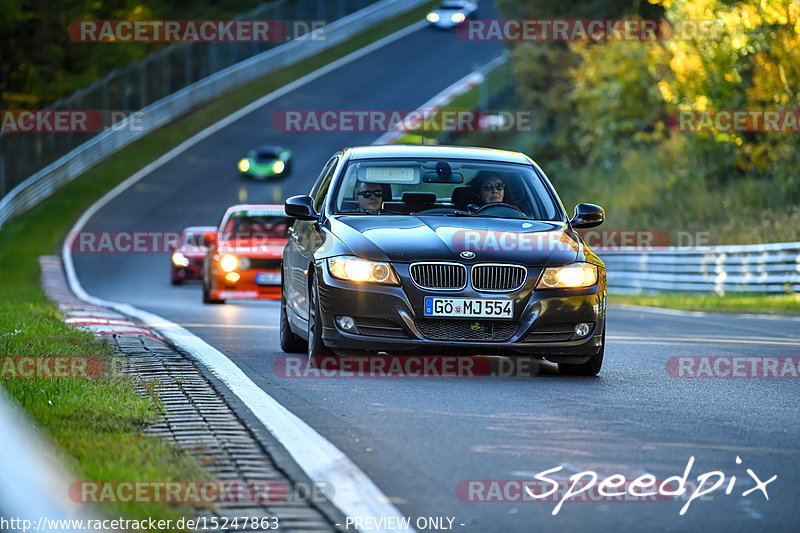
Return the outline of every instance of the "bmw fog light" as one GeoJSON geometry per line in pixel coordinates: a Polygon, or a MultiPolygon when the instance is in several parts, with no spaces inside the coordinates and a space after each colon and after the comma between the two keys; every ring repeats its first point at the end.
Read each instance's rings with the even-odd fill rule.
{"type": "Polygon", "coordinates": [[[592,326],[588,323],[578,323],[574,329],[575,335],[582,338],[589,334],[592,326]]]}
{"type": "Polygon", "coordinates": [[[341,329],[350,332],[357,332],[353,318],[349,316],[341,316],[336,319],[337,323],[341,329]]]}

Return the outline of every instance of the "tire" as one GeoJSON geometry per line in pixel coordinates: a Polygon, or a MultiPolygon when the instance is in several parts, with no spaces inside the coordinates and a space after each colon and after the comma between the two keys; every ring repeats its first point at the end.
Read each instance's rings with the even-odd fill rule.
{"type": "Polygon", "coordinates": [[[176,277],[171,277],[171,285],[175,286],[180,285],[182,284],[183,280],[175,278],[176,277]]]}
{"type": "Polygon", "coordinates": [[[285,298],[282,293],[280,311],[280,322],[279,329],[280,345],[282,350],[287,353],[302,353],[307,352],[308,348],[306,342],[292,332],[289,323],[286,308],[285,298]]]}
{"type": "Polygon", "coordinates": [[[602,345],[598,353],[594,355],[587,361],[581,364],[574,364],[558,363],[559,372],[566,375],[581,376],[596,376],[600,371],[602,366],[605,346],[605,324],[602,336],[602,345]]]}
{"type": "Polygon", "coordinates": [[[312,280],[308,306],[309,308],[307,354],[310,362],[313,366],[316,357],[325,357],[334,355],[333,351],[324,345],[322,338],[322,323],[320,313],[320,309],[318,291],[318,284],[316,276],[312,280]]]}
{"type": "Polygon", "coordinates": [[[226,300],[211,298],[210,293],[210,289],[206,283],[205,277],[203,280],[203,290],[202,288],[203,296],[203,303],[208,304],[224,304],[226,300]]]}

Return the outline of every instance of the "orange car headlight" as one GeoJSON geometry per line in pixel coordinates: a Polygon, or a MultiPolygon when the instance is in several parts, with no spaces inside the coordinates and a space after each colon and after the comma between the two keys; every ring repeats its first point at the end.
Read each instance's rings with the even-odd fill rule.
{"type": "Polygon", "coordinates": [[[238,265],[238,260],[236,256],[228,254],[222,256],[220,260],[220,267],[226,272],[230,272],[236,269],[238,265]]]}

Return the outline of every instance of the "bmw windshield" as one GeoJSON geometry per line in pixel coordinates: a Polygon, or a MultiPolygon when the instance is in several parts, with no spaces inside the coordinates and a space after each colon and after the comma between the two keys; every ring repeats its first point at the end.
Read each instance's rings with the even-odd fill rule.
{"type": "Polygon", "coordinates": [[[544,181],[532,167],[520,164],[450,159],[396,159],[382,158],[351,160],[339,181],[332,210],[333,214],[461,216],[475,216],[555,221],[563,221],[563,216],[560,207],[544,181]]]}

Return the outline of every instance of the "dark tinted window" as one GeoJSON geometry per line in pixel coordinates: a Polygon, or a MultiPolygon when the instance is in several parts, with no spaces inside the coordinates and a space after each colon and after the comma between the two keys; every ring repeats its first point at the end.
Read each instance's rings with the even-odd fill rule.
{"type": "MultiPolygon", "coordinates": [[[[350,160],[344,174],[338,181],[333,214],[356,214],[361,213],[353,196],[357,182],[382,185],[383,213],[394,214],[423,213],[429,215],[447,216],[460,212],[473,213],[488,203],[504,203],[518,208],[522,213],[509,216],[539,220],[563,220],[562,213],[543,181],[531,166],[510,163],[464,160],[438,159],[392,159],[350,160]],[[491,187],[484,191],[488,180],[492,184],[502,182],[493,196],[491,187]]],[[[485,216],[506,217],[502,210],[487,210],[485,216]]],[[[512,213],[507,208],[504,213],[512,213]]]]}

